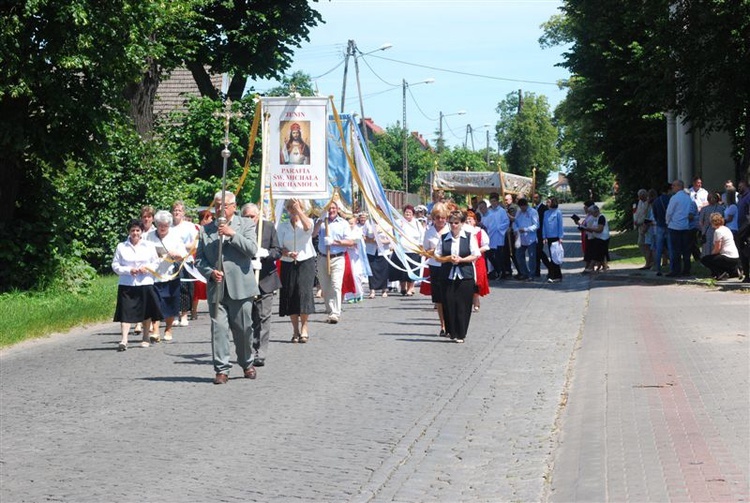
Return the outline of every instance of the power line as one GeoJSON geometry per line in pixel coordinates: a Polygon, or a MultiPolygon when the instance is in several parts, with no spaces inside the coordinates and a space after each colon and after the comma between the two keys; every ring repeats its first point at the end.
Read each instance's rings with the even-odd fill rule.
{"type": "Polygon", "coordinates": [[[553,85],[559,87],[558,83],[517,79],[484,75],[448,69],[426,65],[408,62],[371,54],[372,57],[410,66],[419,67],[443,72],[493,80],[532,84],[547,85],[553,85]]]}

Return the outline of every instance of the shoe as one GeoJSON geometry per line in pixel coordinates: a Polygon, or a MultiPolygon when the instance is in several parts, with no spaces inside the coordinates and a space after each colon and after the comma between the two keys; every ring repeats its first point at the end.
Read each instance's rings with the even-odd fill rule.
{"type": "Polygon", "coordinates": [[[650,270],[652,266],[648,265],[644,265],[644,266],[639,268],[638,270],[650,270]]]}
{"type": "Polygon", "coordinates": [[[330,315],[327,320],[328,323],[331,324],[337,324],[339,321],[338,317],[335,315],[330,315]]]}
{"type": "Polygon", "coordinates": [[[121,343],[118,346],[117,351],[119,352],[123,352],[127,350],[127,344],[121,343]]]}
{"type": "Polygon", "coordinates": [[[383,298],[387,298],[388,296],[388,295],[387,291],[383,291],[381,297],[383,298]]]}
{"type": "Polygon", "coordinates": [[[140,345],[142,348],[146,348],[150,347],[150,343],[147,341],[142,341],[140,344],[140,345]]]}
{"type": "Polygon", "coordinates": [[[299,343],[302,344],[307,343],[308,341],[308,336],[306,335],[300,335],[299,339],[299,343]]]}
{"type": "Polygon", "coordinates": [[[661,277],[662,275],[662,273],[661,272],[657,272],[656,275],[656,276],[661,277]]]}
{"type": "Polygon", "coordinates": [[[299,342],[300,336],[299,334],[294,334],[291,340],[292,343],[296,343],[299,342]]]}
{"type": "Polygon", "coordinates": [[[187,316],[181,316],[180,319],[179,326],[184,327],[189,326],[189,322],[187,316]]]}
{"type": "Polygon", "coordinates": [[[560,278],[549,278],[547,281],[547,283],[553,284],[558,283],[559,283],[563,280],[560,278]]]}
{"type": "Polygon", "coordinates": [[[221,373],[217,373],[212,383],[217,385],[220,384],[224,384],[228,382],[228,375],[226,374],[221,373]]]}
{"type": "Polygon", "coordinates": [[[244,378],[251,379],[256,379],[257,375],[256,369],[252,366],[244,370],[244,378]]]}
{"type": "Polygon", "coordinates": [[[476,313],[477,312],[479,312],[480,308],[480,306],[476,305],[474,307],[473,305],[472,311],[476,313]]]}
{"type": "Polygon", "coordinates": [[[458,344],[464,343],[464,339],[454,339],[455,344],[456,343],[460,343],[458,344]]]}
{"type": "Polygon", "coordinates": [[[441,329],[438,335],[440,337],[446,337],[447,335],[446,331],[443,329],[441,329]]]}
{"type": "Polygon", "coordinates": [[[140,335],[142,332],[142,323],[137,323],[135,326],[134,330],[134,334],[136,335],[140,335]]]}
{"type": "Polygon", "coordinates": [[[414,292],[407,292],[405,295],[410,297],[414,295],[414,292]]]}
{"type": "Polygon", "coordinates": [[[163,339],[165,341],[170,341],[173,339],[172,332],[170,331],[165,331],[163,339]]]}
{"type": "Polygon", "coordinates": [[[372,292],[370,292],[369,296],[368,294],[368,299],[373,299],[375,298],[375,294],[374,291],[372,292]]]}
{"type": "Polygon", "coordinates": [[[150,336],[149,339],[152,344],[154,344],[159,343],[161,339],[160,338],[159,334],[158,333],[150,336]]]}
{"type": "Polygon", "coordinates": [[[256,367],[261,367],[265,366],[265,358],[255,358],[253,362],[253,366],[256,367]]]}

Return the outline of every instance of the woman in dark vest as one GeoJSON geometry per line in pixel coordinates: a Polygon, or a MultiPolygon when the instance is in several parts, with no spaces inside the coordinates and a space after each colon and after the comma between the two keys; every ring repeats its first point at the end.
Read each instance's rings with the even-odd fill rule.
{"type": "Polygon", "coordinates": [[[450,231],[443,236],[441,244],[436,250],[436,255],[442,263],[441,269],[443,285],[445,290],[443,307],[446,325],[446,331],[453,340],[458,343],[463,343],[467,333],[472,311],[475,282],[475,276],[474,263],[480,255],[477,240],[472,238],[471,234],[464,229],[465,214],[460,211],[452,211],[449,216],[450,231]]]}

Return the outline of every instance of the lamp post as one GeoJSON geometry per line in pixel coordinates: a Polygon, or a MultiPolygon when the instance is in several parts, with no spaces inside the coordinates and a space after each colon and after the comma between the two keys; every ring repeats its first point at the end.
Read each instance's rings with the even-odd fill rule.
{"type": "Polygon", "coordinates": [[[462,115],[466,114],[466,110],[460,110],[454,113],[444,114],[440,110],[439,121],[439,136],[438,141],[437,148],[438,154],[444,150],[443,127],[443,118],[449,116],[462,115]]]}
{"type": "Polygon", "coordinates": [[[340,107],[343,114],[345,103],[346,88],[347,82],[348,64],[350,55],[354,58],[355,66],[355,71],[360,101],[360,106],[362,109],[362,100],[359,79],[358,58],[375,52],[387,50],[392,47],[392,44],[388,43],[383,44],[378,48],[363,54],[358,48],[354,40],[349,40],[347,46],[345,58],[345,63],[340,107]]]}
{"type": "Polygon", "coordinates": [[[429,78],[422,81],[414,83],[407,83],[405,79],[402,79],[402,83],[403,125],[402,123],[403,131],[403,150],[402,154],[403,160],[403,180],[404,192],[408,192],[408,139],[409,133],[407,123],[406,93],[408,87],[420,84],[429,84],[434,82],[435,78],[429,78]]]}

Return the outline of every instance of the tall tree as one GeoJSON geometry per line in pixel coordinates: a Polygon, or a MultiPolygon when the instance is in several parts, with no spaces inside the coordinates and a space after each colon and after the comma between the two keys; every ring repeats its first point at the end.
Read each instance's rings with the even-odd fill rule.
{"type": "Polygon", "coordinates": [[[570,44],[561,64],[571,72],[564,124],[579,133],[578,140],[587,142],[581,161],[589,162],[601,152],[604,162],[617,178],[622,189],[617,202],[624,217],[637,189],[647,186],[657,186],[666,176],[666,145],[662,111],[669,108],[669,97],[674,95],[666,59],[668,51],[659,35],[663,28],[664,14],[668,12],[668,0],[645,2],[634,0],[565,0],[562,9],[564,16],[551,19],[541,41],[543,46],[562,43],[570,44]]]}
{"type": "Polygon", "coordinates": [[[0,59],[3,69],[0,75],[0,115],[4,124],[0,131],[0,175],[3,181],[0,191],[0,223],[12,220],[22,213],[34,212],[26,204],[38,204],[37,190],[42,182],[44,168],[61,169],[63,159],[88,153],[99,145],[96,140],[103,138],[103,128],[122,105],[122,86],[138,79],[147,52],[144,41],[149,37],[140,20],[147,16],[145,3],[135,0],[115,0],[103,3],[91,0],[72,0],[64,2],[41,1],[4,3],[0,11],[0,59]]]}
{"type": "Polygon", "coordinates": [[[504,100],[499,103],[495,110],[501,115],[496,127],[496,132],[500,147],[508,152],[505,156],[510,172],[530,177],[535,167],[537,171],[537,179],[543,180],[559,166],[560,158],[556,145],[558,133],[552,122],[552,117],[547,98],[527,91],[522,96],[517,93],[509,93],[504,100]]]}
{"type": "Polygon", "coordinates": [[[750,0],[727,1],[723,0],[691,1],[681,0],[672,3],[670,22],[665,24],[664,39],[671,41],[669,54],[672,58],[677,91],[674,109],[686,116],[692,123],[706,131],[724,130],[732,135],[738,178],[747,176],[750,169],[750,69],[750,0]]]}

